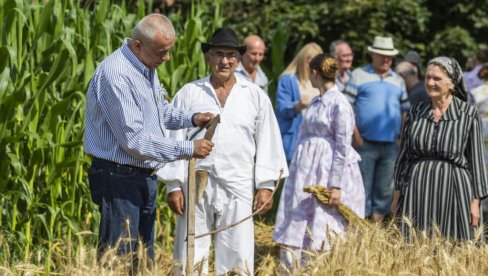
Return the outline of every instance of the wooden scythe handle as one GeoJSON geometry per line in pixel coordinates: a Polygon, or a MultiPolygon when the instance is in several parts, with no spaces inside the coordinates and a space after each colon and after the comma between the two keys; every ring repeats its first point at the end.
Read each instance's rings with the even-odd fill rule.
{"type": "MultiPolygon", "coordinates": [[[[188,210],[187,215],[187,256],[186,275],[189,276],[195,275],[194,265],[195,243],[195,209],[196,197],[195,193],[196,187],[196,174],[195,170],[196,164],[196,158],[192,158],[189,162],[188,169],[188,201],[187,206],[188,210]]],[[[220,121],[220,115],[218,115],[212,119],[207,126],[207,130],[203,138],[210,141],[213,137],[217,126],[220,121]]]]}

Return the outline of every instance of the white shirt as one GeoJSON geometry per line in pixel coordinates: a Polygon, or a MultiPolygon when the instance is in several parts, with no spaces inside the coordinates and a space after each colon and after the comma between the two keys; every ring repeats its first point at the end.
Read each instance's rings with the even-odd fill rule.
{"type": "MultiPolygon", "coordinates": [[[[225,107],[221,107],[215,91],[207,77],[185,85],[175,96],[172,103],[175,107],[180,107],[193,112],[208,112],[221,115],[221,122],[217,127],[212,140],[214,146],[210,155],[205,159],[197,161],[196,168],[208,171],[211,175],[219,180],[222,187],[236,196],[248,202],[252,202],[254,192],[253,185],[257,188],[273,188],[282,168],[283,170],[282,178],[289,175],[278,124],[269,98],[257,85],[236,76],[236,82],[225,103],[225,107]]],[[[180,189],[181,184],[186,183],[188,162],[183,160],[170,163],[157,173],[160,179],[168,184],[168,192],[180,189]]],[[[179,140],[187,140],[197,128],[170,131],[169,136],[179,140]]],[[[193,139],[201,139],[206,131],[203,131],[193,139]]]]}

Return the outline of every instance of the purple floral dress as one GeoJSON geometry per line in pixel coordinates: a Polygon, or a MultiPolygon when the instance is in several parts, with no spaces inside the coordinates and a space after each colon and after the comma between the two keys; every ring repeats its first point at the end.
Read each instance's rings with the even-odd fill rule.
{"type": "Polygon", "coordinates": [[[354,115],[351,107],[345,96],[335,86],[322,95],[312,100],[304,117],[298,134],[296,151],[290,166],[290,174],[284,185],[276,218],[273,240],[281,244],[294,247],[314,250],[329,249],[329,244],[327,240],[327,230],[340,234],[344,232],[348,224],[334,206],[324,206],[320,203],[310,194],[303,191],[304,186],[315,185],[322,185],[328,188],[341,188],[341,202],[348,206],[360,217],[364,217],[365,199],[363,183],[358,164],[360,158],[357,152],[351,146],[352,136],[355,125],[354,115]]]}

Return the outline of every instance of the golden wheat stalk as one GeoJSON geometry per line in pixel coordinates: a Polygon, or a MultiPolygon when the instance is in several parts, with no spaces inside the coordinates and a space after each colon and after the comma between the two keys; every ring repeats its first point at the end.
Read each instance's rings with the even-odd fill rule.
{"type": "MultiPolygon", "coordinates": [[[[342,203],[336,206],[338,210],[341,214],[349,223],[349,224],[354,225],[358,227],[370,228],[372,226],[368,222],[361,218],[353,211],[348,207],[342,203]]],[[[310,193],[320,202],[326,206],[330,206],[329,201],[331,193],[326,187],[317,185],[308,186],[304,187],[304,191],[310,193]]]]}

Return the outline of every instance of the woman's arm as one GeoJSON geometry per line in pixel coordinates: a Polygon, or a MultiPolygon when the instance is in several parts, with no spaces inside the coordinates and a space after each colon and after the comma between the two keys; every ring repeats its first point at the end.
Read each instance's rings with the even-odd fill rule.
{"type": "Polygon", "coordinates": [[[396,214],[398,207],[398,201],[400,197],[402,188],[408,184],[411,166],[409,158],[407,149],[408,145],[409,135],[408,135],[412,118],[412,108],[406,116],[403,126],[400,144],[400,151],[398,155],[395,163],[394,178],[395,187],[394,196],[391,208],[392,213],[396,214]]]}
{"type": "Polygon", "coordinates": [[[302,109],[299,99],[295,99],[294,95],[294,91],[298,86],[296,78],[291,74],[287,74],[279,78],[278,85],[276,95],[276,104],[277,116],[283,118],[287,119],[291,119],[297,115],[297,111],[302,109]]]}

